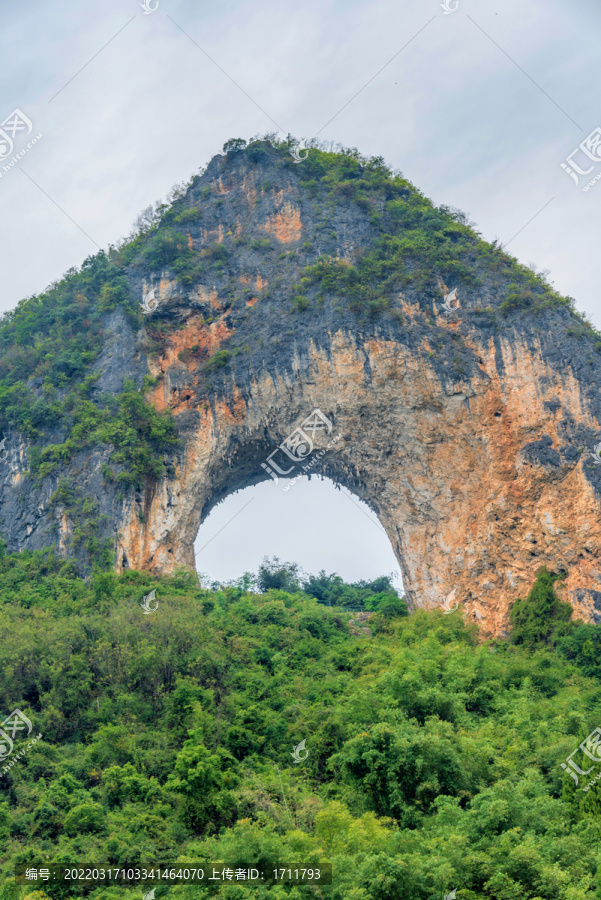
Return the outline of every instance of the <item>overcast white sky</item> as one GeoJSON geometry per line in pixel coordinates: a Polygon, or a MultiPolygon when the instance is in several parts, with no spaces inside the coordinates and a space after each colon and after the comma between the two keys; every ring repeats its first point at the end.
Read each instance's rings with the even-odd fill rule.
{"type": "MultiPolygon", "coordinates": [[[[486,239],[499,238],[522,261],[550,271],[557,290],[572,296],[597,326],[601,326],[601,302],[596,279],[601,181],[585,193],[581,188],[601,170],[601,162],[578,153],[573,162],[593,171],[576,186],[560,165],[601,122],[598,94],[601,6],[593,0],[446,0],[454,12],[445,14],[438,0],[325,0],[198,3],[191,0],[159,0],[156,11],[145,15],[139,0],[57,1],[0,2],[0,123],[18,107],[34,123],[31,136],[44,135],[7,172],[0,161],[1,310],[13,307],[22,297],[38,292],[84,258],[126,234],[138,213],[207,163],[228,138],[279,130],[306,138],[317,136],[382,156],[434,200],[466,210],[486,239]]],[[[216,578],[232,577],[258,565],[264,552],[298,560],[307,569],[336,569],[349,578],[390,572],[395,560],[385,538],[350,501],[314,479],[276,498],[283,510],[274,517],[271,485],[255,487],[256,499],[236,520],[246,521],[245,555],[232,553],[232,539],[216,538],[203,552],[200,568],[216,578]],[[338,537],[333,542],[331,517],[338,508],[338,537]],[[351,545],[356,538],[366,549],[363,562],[351,545]],[[292,521],[300,522],[298,537],[288,544],[292,521]],[[366,535],[376,533],[380,555],[366,535]]],[[[216,510],[201,530],[204,543],[221,527],[213,517],[233,515],[247,501],[239,493],[216,510]]],[[[16,134],[15,153],[27,145],[23,134],[16,134]]]]}

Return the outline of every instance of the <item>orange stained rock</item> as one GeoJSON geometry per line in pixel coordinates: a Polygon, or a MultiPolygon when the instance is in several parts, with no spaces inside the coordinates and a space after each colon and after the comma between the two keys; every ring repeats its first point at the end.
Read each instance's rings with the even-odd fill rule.
{"type": "Polygon", "coordinates": [[[268,218],[262,227],[264,231],[275,236],[282,243],[291,243],[299,240],[301,235],[302,226],[301,224],[300,211],[290,203],[286,202],[276,214],[268,218]]]}
{"type": "MultiPolygon", "coordinates": [[[[207,325],[198,313],[189,317],[185,328],[174,332],[168,336],[166,349],[158,360],[148,360],[153,376],[163,375],[162,379],[152,392],[150,399],[157,409],[164,410],[169,407],[177,411],[183,408],[189,408],[196,402],[196,390],[185,389],[174,394],[167,377],[170,369],[187,365],[179,357],[185,351],[190,351],[190,358],[194,360],[194,366],[197,367],[200,361],[205,361],[218,351],[232,333],[222,319],[207,325]]],[[[192,381],[197,382],[196,375],[192,381]]]]}
{"type": "Polygon", "coordinates": [[[189,317],[186,328],[171,334],[161,360],[150,363],[165,374],[152,399],[159,408],[170,405],[178,414],[193,405],[198,418],[190,419],[181,469],[176,479],[161,481],[143,509],[131,508],[123,525],[123,553],[132,567],[165,572],[194,563],[193,544],[200,521],[216,497],[238,487],[245,476],[234,464],[233,448],[257,448],[256,466],[250,465],[249,478],[262,476],[260,462],[316,407],[333,420],[341,440],[330,449],[339,473],[350,472],[348,485],[373,506],[398,558],[413,606],[440,607],[452,590],[468,621],[476,623],[482,636],[501,635],[508,630],[509,610],[514,599],[526,596],[540,567],[565,568],[570,575],[556,590],[572,604],[575,616],[592,620],[601,559],[601,511],[598,499],[578,463],[549,466],[531,461],[523,447],[547,434],[557,450],[563,445],[551,399],[557,396],[577,422],[591,421],[573,374],[552,372],[533,347],[521,340],[471,341],[477,364],[467,378],[452,381],[440,373],[429,354],[427,341],[418,349],[372,336],[358,347],[356,337],[341,330],[330,333],[323,344],[308,344],[306,369],[254,370],[242,396],[232,379],[229,396],[205,395],[206,387],[196,378],[200,354],[205,360],[223,346],[230,333],[222,320],[206,326],[198,315],[189,317]],[[180,390],[182,367],[189,367],[188,388],[180,390]],[[177,354],[196,345],[201,348],[182,362],[177,354]]]}

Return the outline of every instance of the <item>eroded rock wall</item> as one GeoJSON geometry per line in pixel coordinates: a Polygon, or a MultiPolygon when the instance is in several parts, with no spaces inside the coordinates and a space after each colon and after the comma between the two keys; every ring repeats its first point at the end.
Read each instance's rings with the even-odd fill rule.
{"type": "MultiPolygon", "coordinates": [[[[100,498],[103,537],[115,538],[117,570],[129,567],[164,572],[195,564],[193,544],[201,521],[227,494],[270,477],[263,464],[278,446],[317,408],[332,424],[332,432],[317,434],[311,474],[327,476],[357,494],[376,512],[399,561],[412,606],[462,605],[485,634],[505,634],[511,600],[525,595],[542,565],[569,573],[559,590],[586,621],[601,621],[601,573],[599,569],[601,474],[591,452],[601,437],[601,409],[597,389],[601,367],[588,345],[570,332],[574,318],[568,309],[554,309],[535,317],[498,317],[489,312],[503,286],[485,278],[477,291],[460,285],[458,310],[444,312],[444,291],[398,293],[384,318],[357,317],[338,295],[318,294],[307,304],[297,302],[306,266],[320,257],[355,260],[373,240],[374,226],[365,210],[351,204],[323,204],[303,188],[297,171],[266,154],[255,160],[216,158],[187,198],[200,213],[185,226],[187,246],[203,260],[223,260],[189,284],[168,266],[156,270],[136,264],[127,270],[132,290],[140,301],[153,289],[158,306],[138,330],[117,313],[110,316],[107,343],[98,363],[100,390],[117,392],[127,375],[140,385],[145,373],[157,379],[150,400],[159,410],[172,409],[183,444],[171,458],[168,476],[126,493],[101,479],[108,448],[82,453],[68,465],[67,475],[100,498]]],[[[3,521],[11,549],[56,545],[64,550],[73,527],[59,505],[48,504],[58,478],[34,486],[27,478],[26,445],[15,436],[0,464],[5,482],[3,521]]],[[[302,463],[289,476],[302,473],[302,463]]]]}
{"type": "MultiPolygon", "coordinates": [[[[560,590],[585,620],[601,620],[599,498],[566,438],[566,411],[583,427],[596,429],[573,377],[560,376],[546,365],[539,347],[528,347],[512,335],[473,346],[481,362],[469,378],[441,380],[429,359],[427,345],[420,354],[392,341],[375,338],[358,346],[355,337],[339,330],[329,335],[328,346],[314,346],[285,373],[256,372],[243,393],[233,379],[224,395],[193,410],[196,386],[187,381],[186,397],[173,400],[179,370],[170,371],[171,349],[150,367],[163,376],[154,396],[157,407],[171,402],[177,415],[187,419],[185,452],[175,480],[161,483],[144,508],[144,525],[132,506],[121,545],[128,565],[168,572],[178,565],[194,565],[193,543],[200,523],[215,503],[232,491],[267,478],[260,464],[317,407],[332,421],[336,441],[310,472],[327,476],[352,490],[375,510],[399,560],[409,597],[415,606],[440,606],[450,594],[452,602],[461,602],[486,633],[504,634],[509,601],[526,594],[542,564],[570,573],[560,590]]],[[[176,347],[187,337],[197,341],[195,325],[177,333],[176,347]]],[[[331,435],[323,435],[314,452],[331,442],[331,435]]],[[[457,327],[444,319],[440,327],[457,327]]],[[[303,471],[300,464],[289,477],[303,471]]]]}

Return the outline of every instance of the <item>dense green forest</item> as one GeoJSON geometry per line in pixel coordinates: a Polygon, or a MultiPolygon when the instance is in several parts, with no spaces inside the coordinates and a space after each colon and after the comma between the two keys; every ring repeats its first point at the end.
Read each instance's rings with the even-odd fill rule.
{"type": "Polygon", "coordinates": [[[456,891],[458,899],[592,900],[601,896],[601,786],[580,791],[560,765],[601,722],[601,629],[568,621],[554,590],[555,576],[542,571],[529,596],[514,605],[512,640],[479,643],[476,629],[465,624],[462,612],[418,611],[410,615],[388,580],[350,585],[324,573],[299,580],[298,568],[266,561],[257,575],[228,586],[205,588],[189,570],[159,579],[132,570],[120,576],[100,571],[86,582],[51,552],[0,556],[0,693],[6,717],[16,708],[31,719],[37,742],[0,776],[0,898],[140,897],[152,888],[13,884],[14,865],[84,864],[130,866],[210,861],[232,865],[334,865],[332,886],[157,886],[156,897],[311,897],[344,900],[428,900],[456,891]],[[353,633],[348,606],[378,607],[369,619],[370,634],[353,633]],[[145,614],[140,602],[155,589],[153,611],[145,614]],[[293,749],[305,741],[301,763],[294,762],[293,749]],[[268,582],[288,578],[286,591],[268,582]]]}

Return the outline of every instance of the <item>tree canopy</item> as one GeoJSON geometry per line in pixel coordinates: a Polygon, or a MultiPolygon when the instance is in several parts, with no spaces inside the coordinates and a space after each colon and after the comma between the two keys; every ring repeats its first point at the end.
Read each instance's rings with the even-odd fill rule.
{"type": "MultiPolygon", "coordinates": [[[[295,862],[334,865],[332,886],[274,885],[169,886],[181,898],[320,897],[338,900],[426,900],[457,890],[457,899],[592,900],[598,896],[601,784],[582,790],[560,766],[600,724],[601,693],[593,650],[599,647],[599,628],[572,622],[556,637],[539,630],[531,640],[479,642],[475,627],[465,623],[460,611],[419,610],[411,615],[387,617],[381,607],[369,620],[371,636],[350,632],[351,613],[323,598],[345,595],[337,576],[308,576],[316,598],[307,589],[241,585],[202,589],[194,573],[184,570],[164,579],[131,570],[119,576],[101,572],[84,582],[50,552],[0,555],[0,690],[7,717],[14,708],[26,715],[42,738],[0,775],[0,900],[61,898],[87,894],[99,900],[140,895],[139,887],[14,886],[12,876],[14,864],[169,865],[203,859],[282,866],[295,862]],[[146,616],[140,603],[154,589],[158,608],[146,616]],[[304,740],[306,758],[296,762],[292,750],[304,740]]],[[[550,581],[544,575],[523,604],[537,606],[550,581]]],[[[391,584],[375,580],[363,602],[388,591],[391,584]]],[[[519,621],[530,619],[522,606],[519,621]]]]}

